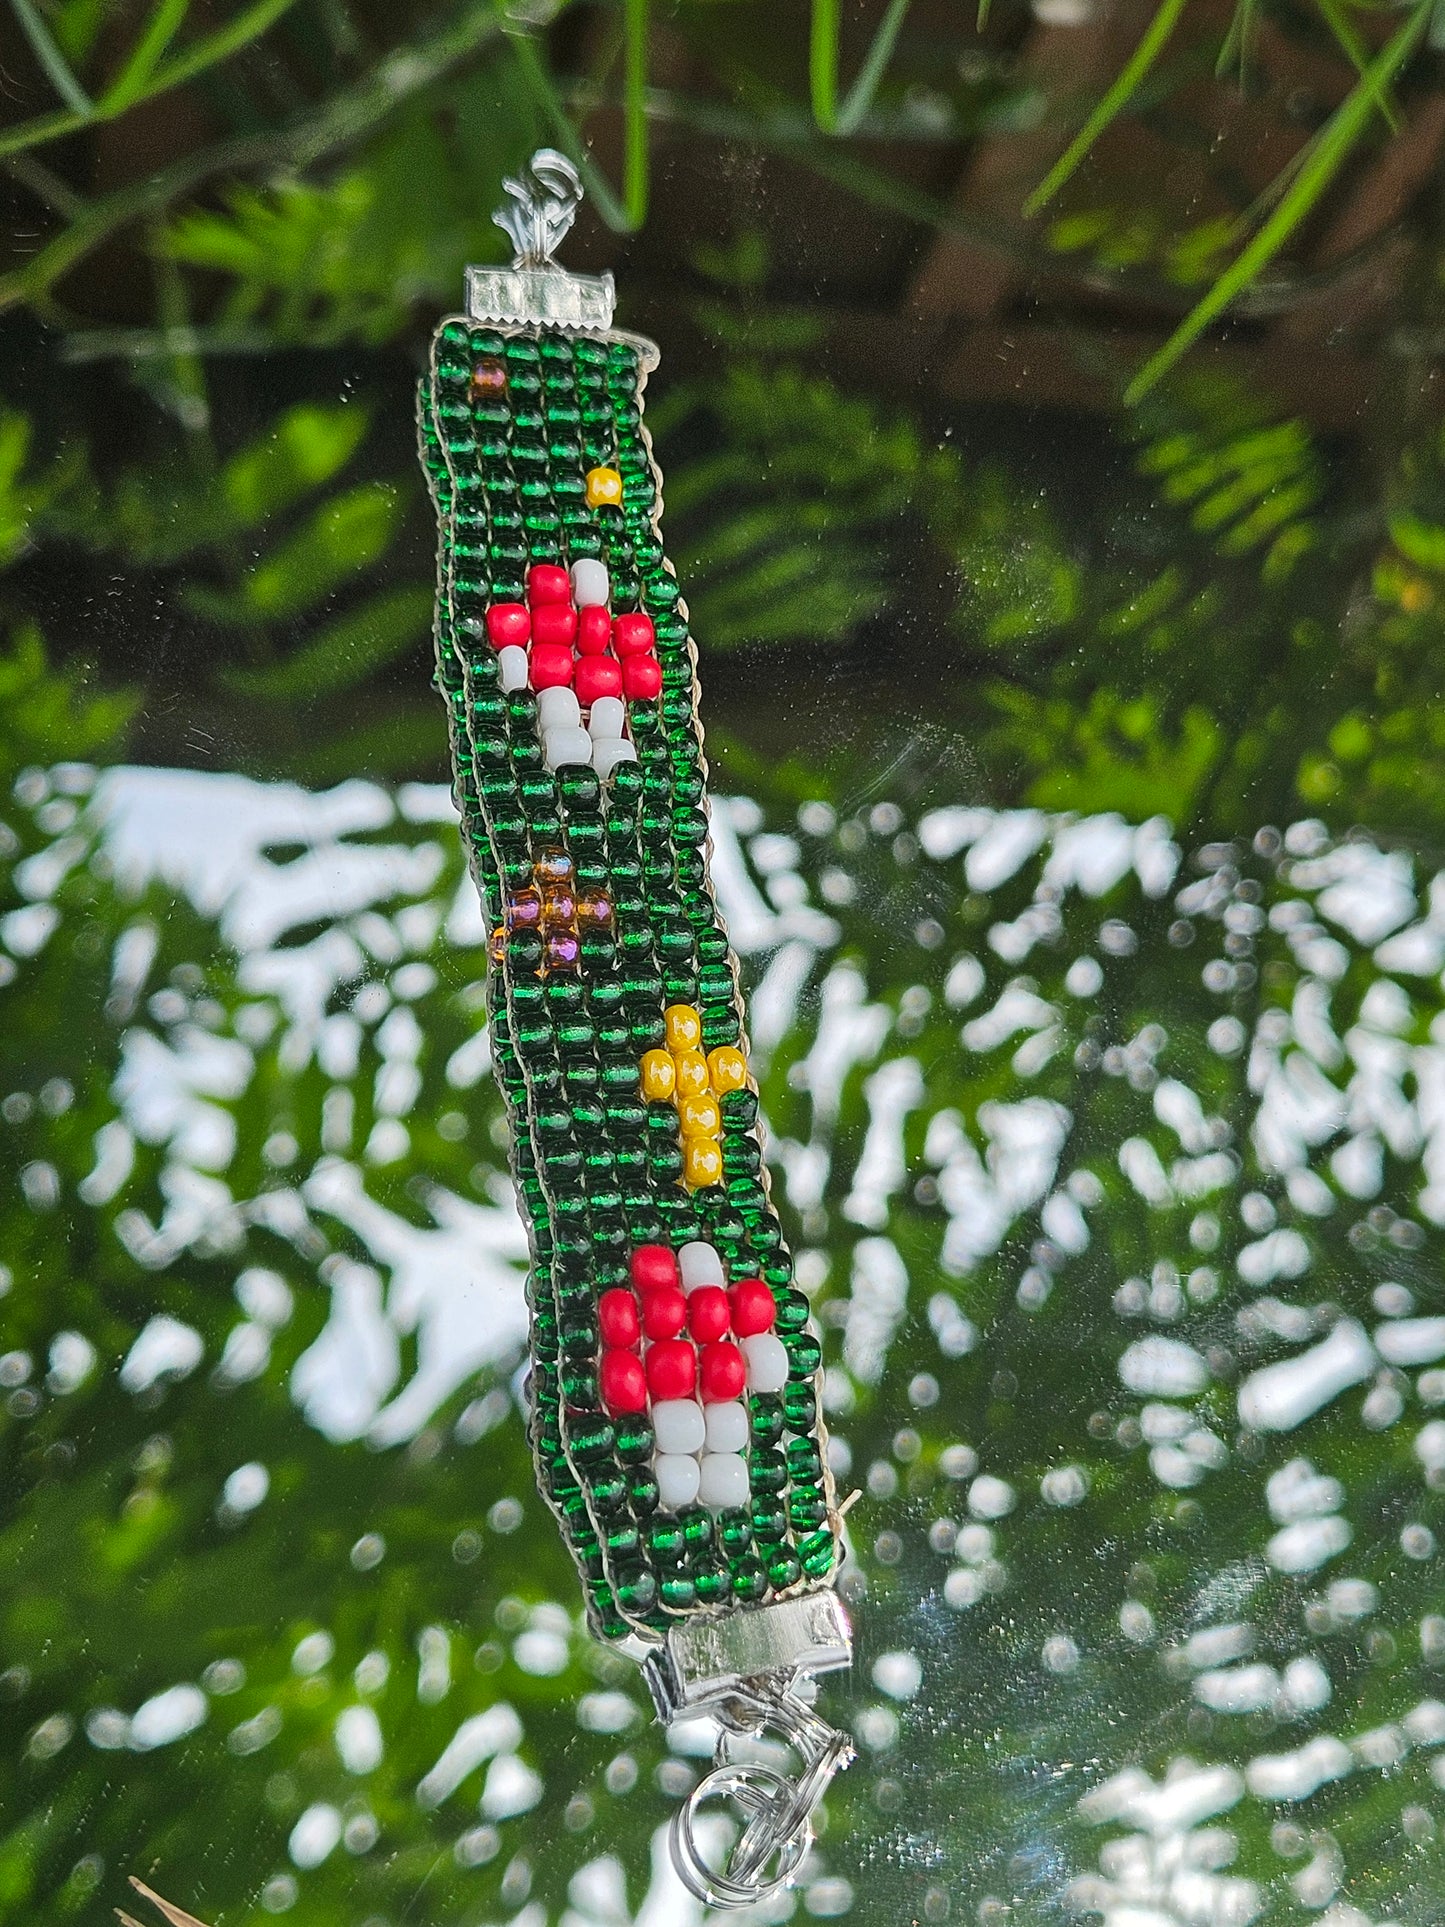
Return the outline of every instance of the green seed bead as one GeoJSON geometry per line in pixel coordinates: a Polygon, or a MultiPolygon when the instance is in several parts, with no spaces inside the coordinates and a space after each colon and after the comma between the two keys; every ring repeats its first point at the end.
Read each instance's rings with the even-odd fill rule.
{"type": "MultiPolygon", "coordinates": [[[[588,1417],[579,1420],[571,1429],[569,1442],[574,1460],[585,1465],[594,1465],[607,1457],[614,1451],[615,1435],[612,1424],[603,1417],[588,1417]]],[[[564,1396],[568,1395],[564,1381],[564,1396]]]]}
{"type": "Polygon", "coordinates": [[[815,1392],[811,1383],[789,1383],[782,1395],[783,1412],[788,1428],[796,1434],[812,1434],[817,1422],[817,1408],[815,1392]]]}
{"type": "Polygon", "coordinates": [[[616,1594],[618,1605],[628,1613],[639,1617],[650,1611],[657,1599],[658,1591],[655,1575],[644,1566],[638,1565],[616,1574],[616,1594]]]}
{"type": "Polygon", "coordinates": [[[827,1516],[827,1506],[820,1493],[815,1488],[805,1487],[791,1491],[788,1500],[788,1519],[794,1532],[808,1532],[822,1525],[827,1516]]]}
{"type": "Polygon", "coordinates": [[[782,1591],[798,1583],[804,1574],[799,1558],[789,1549],[783,1548],[773,1554],[767,1562],[767,1574],[770,1585],[777,1591],[782,1591]]]}
{"type": "Polygon", "coordinates": [[[758,1095],[753,1090],[743,1089],[725,1093],[719,1101],[719,1105],[725,1128],[730,1131],[740,1133],[750,1131],[756,1124],[759,1111],[758,1095]]]}
{"type": "Polygon", "coordinates": [[[731,1567],[734,1599],[743,1604],[759,1603],[765,1596],[767,1591],[767,1574],[761,1562],[754,1556],[748,1555],[733,1561],[731,1567]]]}
{"type": "Polygon", "coordinates": [[[753,1538],[761,1544],[779,1541],[786,1533],[786,1512],[782,1499],[767,1494],[754,1497],[749,1512],[750,1524],[753,1538]]]}
{"type": "Polygon", "coordinates": [[[781,1438],[784,1428],[784,1415],[780,1398],[773,1394],[753,1394],[749,1400],[750,1434],[755,1445],[770,1447],[781,1438]]]}
{"type": "Polygon", "coordinates": [[[605,1536],[605,1544],[609,1556],[627,1556],[637,1554],[640,1549],[640,1536],[636,1526],[629,1521],[611,1525],[605,1536]]]}
{"type": "Polygon", "coordinates": [[[806,1327],[810,1314],[809,1302],[803,1293],[792,1287],[786,1287],[774,1292],[777,1326],[779,1331],[784,1333],[801,1331],[806,1327]]]}
{"type": "Polygon", "coordinates": [[[816,1442],[810,1438],[796,1438],[789,1443],[786,1452],[786,1460],[789,1477],[796,1485],[805,1487],[817,1484],[822,1478],[821,1458],[816,1442]]]}
{"type": "Polygon", "coordinates": [[[681,1513],[685,1544],[689,1551],[695,1553],[712,1545],[714,1541],[714,1522],[712,1514],[703,1507],[692,1507],[681,1513]]]}
{"type": "Polygon", "coordinates": [[[657,1183],[675,1183],[681,1178],[683,1166],[683,1155],[679,1145],[654,1142],[648,1153],[649,1170],[657,1183]]]}
{"type": "Polygon", "coordinates": [[[793,1379],[811,1378],[821,1364],[821,1346],[817,1338],[807,1332],[792,1334],[783,1334],[782,1338],[789,1355],[790,1364],[789,1377],[793,1379]]]}
{"type": "Polygon", "coordinates": [[[777,1223],[761,1209],[750,1208],[742,1213],[747,1229],[748,1241],[754,1252],[761,1254],[775,1251],[781,1243],[781,1230],[777,1223]]]}
{"type": "Polygon", "coordinates": [[[604,1584],[597,1582],[589,1586],[589,1598],[591,1610],[595,1623],[604,1639],[613,1640],[624,1638],[632,1630],[618,1612],[613,1592],[604,1584]]]}
{"type": "Polygon", "coordinates": [[[688,1610],[697,1603],[696,1587],[692,1578],[682,1574],[668,1574],[663,1577],[659,1590],[660,1599],[664,1607],[679,1611],[688,1610]]]}
{"type": "Polygon", "coordinates": [[[707,1049],[711,1049],[723,1044],[735,1044],[740,1040],[741,1028],[736,1010],[731,1004],[704,1005],[702,1012],[703,1041],[707,1049]]]}
{"type": "Polygon", "coordinates": [[[580,1360],[590,1360],[596,1353],[598,1338],[596,1323],[592,1319],[571,1318],[561,1321],[560,1342],[563,1357],[569,1361],[580,1360]]]}
{"type": "Polygon", "coordinates": [[[723,1172],[729,1178],[754,1175],[761,1170],[761,1150],[752,1138],[732,1136],[723,1143],[723,1172]]]}
{"type": "MultiPolygon", "coordinates": [[[[596,1431],[600,1422],[594,1416],[599,1401],[598,1376],[590,1361],[583,1363],[568,1359],[560,1375],[561,1387],[565,1403],[569,1410],[586,1416],[579,1421],[579,1431],[573,1434],[574,1440],[580,1436],[584,1444],[578,1450],[578,1459],[604,1457],[611,1452],[610,1426],[605,1444],[597,1442],[596,1431]]],[[[554,1197],[554,1212],[558,1207],[558,1200],[554,1197]]]]}
{"type": "Polygon", "coordinates": [[[726,1004],[732,1001],[736,988],[730,964],[723,962],[711,962],[701,964],[698,972],[700,997],[705,1004],[726,1004]]]}
{"type": "Polygon", "coordinates": [[[754,1448],[749,1459],[749,1478],[753,1493],[772,1495],[781,1492],[788,1484],[788,1465],[781,1452],[769,1449],[754,1448]]]}
{"type": "Polygon", "coordinates": [[[835,1538],[830,1528],[824,1527],[799,1541],[797,1551],[803,1569],[810,1577],[821,1578],[831,1571],[837,1559],[837,1547],[835,1538]]]}
{"type": "MultiPolygon", "coordinates": [[[[627,1483],[620,1471],[612,1464],[589,1474],[587,1488],[590,1505],[595,1513],[609,1517],[625,1507],[628,1495],[627,1483]]],[[[574,1457],[577,1453],[575,1430],[571,1439],[574,1457]]]]}
{"type": "Polygon", "coordinates": [[[700,1605],[714,1606],[724,1602],[732,1595],[733,1585],[731,1572],[718,1559],[700,1563],[694,1575],[697,1600],[700,1605]]]}
{"type": "Polygon", "coordinates": [[[751,1543],[752,1531],[751,1522],[747,1509],[735,1508],[723,1512],[719,1515],[717,1527],[719,1542],[730,1555],[744,1552],[751,1543]]]}
{"type": "Polygon", "coordinates": [[[618,1457],[625,1462],[631,1462],[649,1459],[653,1445],[653,1431],[646,1419],[635,1415],[626,1415],[615,1421],[615,1444],[618,1457]]]}

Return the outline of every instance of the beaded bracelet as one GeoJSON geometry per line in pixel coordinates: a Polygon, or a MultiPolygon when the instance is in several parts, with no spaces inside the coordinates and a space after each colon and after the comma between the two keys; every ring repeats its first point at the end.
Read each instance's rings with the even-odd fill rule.
{"type": "Polygon", "coordinates": [[[659,355],[651,341],[612,329],[613,278],[570,275],[551,259],[582,198],[579,177],[563,155],[541,150],[495,217],[517,249],[512,268],[467,270],[467,315],[441,324],[419,398],[419,447],[440,523],[435,648],[463,837],[492,934],[487,1004],[495,1070],[507,1105],[513,1172],[530,1237],[530,1431],[539,1483],[580,1572],[592,1631],[639,1659],[661,1719],[706,1710],[722,1722],[717,1761],[674,1819],[673,1856],[689,1889],[714,1905],[743,1906],[785,1884],[811,1845],[810,1810],[852,1750],[799,1696],[803,1680],[851,1660],[849,1624],[833,1589],[841,1534],[820,1409],[820,1349],[769,1192],[735,965],[709,879],[709,826],[695,656],[684,602],[660,538],[660,478],[642,416],[642,388],[659,355]],[[803,1761],[797,1780],[727,1758],[728,1734],[766,1726],[785,1737],[803,1761]],[[731,1796],[747,1820],[721,1871],[704,1860],[693,1821],[701,1804],[731,1796]]]}

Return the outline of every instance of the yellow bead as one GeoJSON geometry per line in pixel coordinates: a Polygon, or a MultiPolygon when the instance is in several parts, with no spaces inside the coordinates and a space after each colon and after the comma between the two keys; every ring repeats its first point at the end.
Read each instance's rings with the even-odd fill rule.
{"type": "Polygon", "coordinates": [[[698,1095],[684,1098],[678,1105],[680,1127],[684,1138],[717,1138],[721,1127],[721,1114],[716,1099],[709,1093],[705,1092],[698,1095]]]}
{"type": "Polygon", "coordinates": [[[745,1088],[748,1082],[746,1061],[740,1049],[730,1045],[722,1045],[710,1052],[707,1059],[711,1089],[719,1095],[745,1088]]]}
{"type": "Polygon", "coordinates": [[[679,1101],[685,1098],[702,1094],[708,1090],[708,1073],[706,1060],[699,1050],[684,1050],[673,1056],[676,1084],[676,1095],[679,1101]]]}
{"type": "Polygon", "coordinates": [[[665,1049],[652,1049],[643,1054],[640,1063],[641,1094],[647,1101],[666,1100],[673,1096],[676,1083],[676,1075],[673,1059],[665,1049]]]}
{"type": "Polygon", "coordinates": [[[667,1048],[675,1054],[696,1049],[701,1040],[701,1020],[699,1012],[693,1007],[682,1004],[672,1004],[664,1012],[667,1048]]]}
{"type": "Polygon", "coordinates": [[[692,1189],[715,1185],[722,1179],[722,1154],[718,1140],[707,1138],[690,1138],[683,1141],[683,1176],[685,1184],[692,1189]]]}
{"type": "Polygon", "coordinates": [[[622,498],[622,478],[617,470],[604,466],[590,470],[585,477],[587,505],[592,508],[607,505],[620,505],[622,498]]]}

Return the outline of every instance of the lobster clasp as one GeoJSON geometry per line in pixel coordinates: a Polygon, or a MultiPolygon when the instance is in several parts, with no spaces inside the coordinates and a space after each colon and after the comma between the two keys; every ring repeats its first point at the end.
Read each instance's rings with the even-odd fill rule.
{"type": "Polygon", "coordinates": [[[668,1721],[685,1713],[709,1713],[721,1723],[713,1770],[699,1782],[675,1816],[671,1834],[672,1857],[679,1876],[693,1895],[715,1908],[743,1908],[779,1890],[793,1878],[813,1843],[813,1814],[835,1775],[856,1757],[850,1740],[817,1716],[796,1691],[802,1681],[850,1664],[852,1635],[841,1603],[832,1592],[822,1590],[758,1609],[737,1611],[721,1619],[682,1621],[643,1667],[661,1719],[668,1721]],[[720,1867],[710,1864],[699,1837],[698,1815],[712,1801],[730,1801],[744,1816],[742,1829],[720,1867]],[[773,1734],[790,1746],[800,1764],[793,1778],[764,1763],[733,1758],[737,1737],[773,1734]]]}

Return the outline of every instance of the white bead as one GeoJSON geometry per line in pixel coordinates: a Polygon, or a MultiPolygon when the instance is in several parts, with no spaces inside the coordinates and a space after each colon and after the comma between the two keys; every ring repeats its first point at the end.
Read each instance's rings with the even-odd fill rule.
{"type": "Polygon", "coordinates": [[[739,1402],[729,1401],[710,1404],[705,1407],[706,1447],[710,1453],[734,1453],[743,1451],[746,1447],[749,1435],[749,1422],[746,1408],[739,1402]]]}
{"type": "Polygon", "coordinates": [[[698,1496],[701,1503],[710,1509],[719,1510],[744,1506],[749,1500],[749,1482],[746,1464],[742,1456],[732,1453],[709,1453],[701,1459],[698,1496]]]}
{"type": "Polygon", "coordinates": [[[721,1260],[716,1250],[708,1242],[694,1241],[683,1245],[677,1254],[684,1291],[689,1292],[701,1286],[725,1286],[725,1278],[721,1260]]]}
{"type": "Polygon", "coordinates": [[[596,699],[590,707],[588,723],[589,732],[595,742],[606,740],[621,740],[626,718],[625,705],[620,697],[604,696],[596,699]]]}
{"type": "Polygon", "coordinates": [[[700,1467],[696,1458],[682,1454],[658,1454],[654,1460],[654,1470],[658,1486],[660,1508],[673,1513],[697,1501],[700,1481],[700,1467]]]}
{"type": "Polygon", "coordinates": [[[521,646],[509,645],[497,652],[501,687],[504,692],[512,692],[528,687],[529,667],[527,650],[521,646]]]}
{"type": "Polygon", "coordinates": [[[607,567],[599,560],[584,557],[571,565],[571,576],[574,602],[578,608],[589,606],[605,606],[609,598],[609,581],[607,567]]]}
{"type": "Polygon", "coordinates": [[[591,748],[591,761],[599,777],[606,779],[620,763],[636,760],[636,750],[631,742],[606,738],[593,742],[591,748]]]}
{"type": "Polygon", "coordinates": [[[652,1418],[657,1450],[664,1454],[691,1454],[702,1450],[705,1440],[705,1422],[702,1407],[693,1399],[662,1400],[653,1405],[652,1418]]]}
{"type": "Polygon", "coordinates": [[[741,1344],[747,1363],[748,1389],[755,1393],[776,1393],[783,1389],[788,1377],[788,1355],[782,1342],[774,1333],[761,1333],[742,1338],[741,1344]]]}
{"type": "Polygon", "coordinates": [[[540,728],[544,731],[563,728],[576,728],[581,722],[580,706],[572,687],[552,686],[541,690],[537,697],[537,709],[540,728]]]}
{"type": "Polygon", "coordinates": [[[586,730],[579,725],[546,730],[543,736],[544,757],[548,767],[554,770],[565,765],[586,764],[591,760],[592,744],[586,730]]]}

